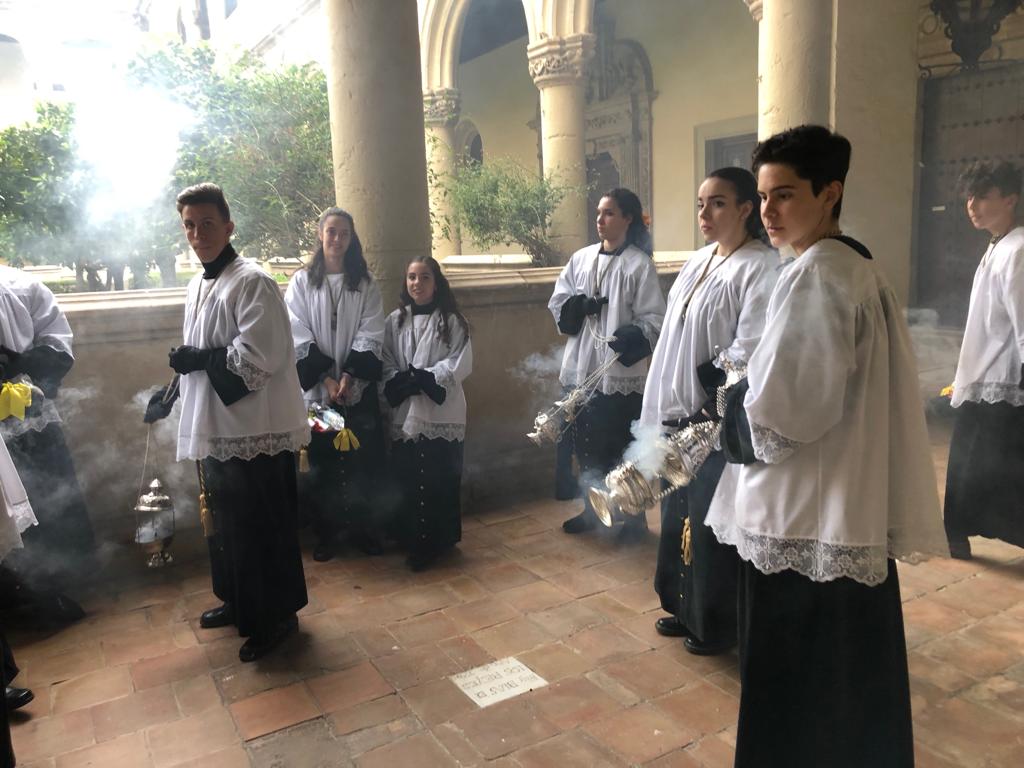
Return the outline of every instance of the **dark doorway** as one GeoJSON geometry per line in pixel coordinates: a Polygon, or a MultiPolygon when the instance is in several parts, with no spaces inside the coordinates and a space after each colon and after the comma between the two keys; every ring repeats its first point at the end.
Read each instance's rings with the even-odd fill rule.
{"type": "Polygon", "coordinates": [[[973,276],[988,239],[988,233],[974,230],[966,215],[964,201],[957,196],[956,185],[958,177],[966,165],[977,160],[1007,160],[1020,164],[1024,157],[1024,66],[1017,65],[985,72],[965,73],[925,81],[923,88],[920,194],[917,221],[917,246],[914,262],[914,305],[938,310],[942,325],[961,327],[965,323],[973,276]]]}

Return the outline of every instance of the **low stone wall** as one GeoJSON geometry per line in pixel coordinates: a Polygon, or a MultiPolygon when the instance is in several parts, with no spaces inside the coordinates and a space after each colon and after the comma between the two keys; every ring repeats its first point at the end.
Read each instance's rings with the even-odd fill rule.
{"type": "MultiPolygon", "coordinates": [[[[167,289],[106,294],[70,295],[59,299],[74,330],[76,363],[68,377],[59,403],[66,422],[65,428],[96,526],[111,540],[125,541],[132,532],[132,509],[137,497],[145,452],[147,430],[140,420],[147,392],[170,379],[166,352],[181,341],[184,289],[167,289]]],[[[464,493],[467,505],[490,504],[502,498],[544,495],[553,491],[553,446],[536,447],[525,437],[538,410],[550,406],[559,390],[556,379],[561,343],[546,305],[560,268],[458,272],[450,280],[471,325],[475,368],[466,383],[468,418],[464,493]]],[[[150,437],[148,479],[159,474],[177,504],[179,526],[198,525],[196,474],[192,463],[174,461],[176,418],[156,424],[150,437]]],[[[681,263],[658,260],[666,293],[681,263]]]]}

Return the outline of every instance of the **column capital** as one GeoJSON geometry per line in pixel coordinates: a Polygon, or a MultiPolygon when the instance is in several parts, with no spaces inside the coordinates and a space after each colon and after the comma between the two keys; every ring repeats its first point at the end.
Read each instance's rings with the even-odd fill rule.
{"type": "Polygon", "coordinates": [[[755,21],[760,22],[763,17],[763,0],[742,0],[747,6],[749,11],[755,20],[755,21]]]}
{"type": "Polygon", "coordinates": [[[457,89],[449,88],[444,88],[424,92],[423,97],[425,124],[429,126],[439,126],[443,125],[452,126],[458,121],[460,110],[460,93],[457,89]]]}
{"type": "Polygon", "coordinates": [[[527,50],[529,71],[537,87],[542,89],[548,85],[570,83],[582,81],[588,63],[595,51],[596,39],[593,34],[580,34],[559,38],[546,38],[529,45],[527,50]]]}

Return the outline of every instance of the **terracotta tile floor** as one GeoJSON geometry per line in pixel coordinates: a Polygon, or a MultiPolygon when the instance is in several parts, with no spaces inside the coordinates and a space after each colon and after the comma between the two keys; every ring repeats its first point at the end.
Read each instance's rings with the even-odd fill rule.
{"type": "MultiPolygon", "coordinates": [[[[175,544],[177,563],[162,571],[145,571],[136,556],[112,565],[103,583],[84,596],[89,618],[53,636],[12,636],[24,684],[34,688],[38,699],[16,717],[13,734],[20,765],[34,768],[80,766],[423,766],[731,766],[738,690],[736,658],[697,658],[652,631],[660,612],[651,585],[657,538],[619,550],[605,536],[566,537],[558,528],[578,504],[535,501],[467,515],[460,552],[423,575],[406,572],[398,553],[375,558],[344,555],[327,564],[305,562],[311,601],[300,617],[300,632],[278,654],[252,665],[237,662],[238,639],[225,630],[198,630],[198,611],[213,604],[197,532],[185,532],[175,544]],[[447,679],[449,675],[512,653],[549,681],[550,686],[480,710],[447,679]]],[[[944,560],[899,568],[904,594],[919,767],[928,768],[1024,766],[1024,550],[979,538],[973,562],[944,560]]],[[[938,427],[934,438],[936,466],[944,474],[947,431],[938,427]]]]}

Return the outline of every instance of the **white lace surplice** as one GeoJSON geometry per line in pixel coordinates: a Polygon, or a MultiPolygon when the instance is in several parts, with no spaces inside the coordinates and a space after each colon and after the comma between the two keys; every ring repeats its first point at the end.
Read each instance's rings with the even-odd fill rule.
{"type": "Polygon", "coordinates": [[[386,318],[383,354],[383,379],[386,383],[399,372],[412,366],[430,371],[446,392],[445,402],[439,405],[424,394],[413,395],[391,411],[391,440],[410,440],[420,436],[430,439],[440,438],[450,441],[461,441],[465,439],[466,402],[462,383],[472,371],[472,348],[470,339],[454,316],[449,316],[450,344],[445,344],[441,337],[440,324],[440,310],[435,309],[433,313],[410,316],[408,309],[397,309],[386,318]],[[397,327],[401,312],[407,313],[402,327],[397,327]]]}
{"type": "MultiPolygon", "coordinates": [[[[601,275],[600,295],[608,297],[609,301],[599,315],[588,317],[580,333],[569,337],[566,343],[560,374],[560,382],[567,387],[576,387],[613,354],[605,342],[596,341],[595,333],[611,338],[617,328],[634,323],[640,328],[653,349],[656,344],[665,313],[665,302],[652,258],[634,246],[630,246],[617,256],[599,255],[600,245],[596,244],[577,251],[561,272],[548,306],[557,324],[563,304],[574,295],[583,294],[593,298],[599,271],[601,275]]],[[[605,394],[643,392],[649,364],[647,357],[629,368],[615,363],[602,380],[599,391],[605,394]]]]}
{"type": "MultiPolygon", "coordinates": [[[[372,278],[361,283],[358,291],[347,289],[343,274],[327,275],[320,289],[311,287],[307,270],[301,270],[294,275],[285,294],[285,300],[288,307],[297,361],[307,357],[311,343],[315,343],[321,352],[334,360],[334,365],[324,374],[338,380],[350,351],[368,351],[381,359],[384,333],[384,312],[379,286],[372,278]],[[332,311],[331,302],[332,292],[338,301],[337,329],[331,327],[332,311]]],[[[321,383],[303,393],[305,402],[327,404],[326,391],[321,383]]],[[[359,402],[367,382],[355,378],[346,405],[354,405],[359,402]]]]}
{"type": "Polygon", "coordinates": [[[1021,364],[1024,359],[1024,227],[1017,227],[987,250],[975,273],[963,341],[953,387],[952,405],[956,407],[965,402],[1006,402],[1015,406],[1024,406],[1024,390],[1020,389],[1021,364]]]}
{"type": "Polygon", "coordinates": [[[278,286],[271,277],[251,261],[239,257],[227,265],[215,280],[204,280],[201,273],[192,278],[188,288],[184,326],[184,343],[204,349],[227,347],[227,368],[241,377],[251,392],[230,406],[223,404],[203,370],[181,376],[181,411],[177,456],[178,460],[212,458],[223,461],[232,458],[250,459],[260,454],[272,455],[287,450],[296,450],[309,442],[309,430],[298,381],[288,314],[278,286]],[[204,299],[196,318],[200,285],[204,299]]]}
{"type": "MultiPolygon", "coordinates": [[[[0,265],[0,344],[16,352],[24,352],[37,346],[47,346],[72,356],[72,331],[52,292],[38,280],[14,268],[0,265]]],[[[11,438],[30,431],[40,431],[52,423],[61,423],[61,418],[54,403],[48,399],[43,401],[41,412],[21,420],[12,416],[0,422],[0,436],[11,438]]]]}
{"type": "Polygon", "coordinates": [[[740,555],[766,574],[790,568],[818,582],[847,576],[870,586],[886,580],[888,557],[911,559],[948,551],[939,510],[937,490],[909,332],[899,304],[877,265],[836,240],[826,238],[783,269],[769,302],[764,333],[748,364],[749,391],[745,400],[757,462],[741,467],[736,487],[716,495],[706,520],[720,541],[736,546],[740,555]]]}
{"type": "Polygon", "coordinates": [[[16,469],[4,442],[0,439],[0,562],[11,550],[23,547],[21,535],[28,527],[38,524],[16,469]]]}
{"type": "Polygon", "coordinates": [[[762,333],[767,302],[778,273],[780,262],[778,253],[758,240],[746,244],[723,261],[715,256],[705,280],[691,297],[685,324],[682,319],[683,307],[716,246],[712,244],[698,251],[681,270],[669,293],[668,306],[657,345],[652,356],[644,394],[641,423],[658,426],[665,420],[691,416],[700,409],[707,397],[697,378],[697,366],[723,356],[735,363],[746,363],[762,333]]]}

